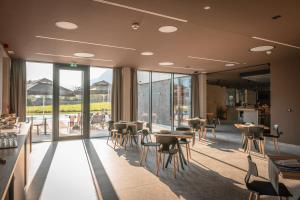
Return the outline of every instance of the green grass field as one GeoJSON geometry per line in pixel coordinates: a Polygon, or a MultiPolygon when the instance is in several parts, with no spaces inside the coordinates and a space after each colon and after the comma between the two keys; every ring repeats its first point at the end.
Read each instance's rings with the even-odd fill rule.
{"type": "MultiPolygon", "coordinates": [[[[53,113],[52,112],[52,105],[48,105],[44,106],[27,106],[26,110],[27,114],[36,115],[42,114],[44,109],[44,113],[47,114],[53,113]]],[[[106,111],[110,112],[111,110],[111,103],[109,102],[101,102],[99,103],[91,103],[90,106],[90,110],[91,112],[102,111],[106,111]]],[[[81,111],[81,104],[73,104],[71,105],[60,105],[60,112],[65,113],[76,113],[81,111]]]]}

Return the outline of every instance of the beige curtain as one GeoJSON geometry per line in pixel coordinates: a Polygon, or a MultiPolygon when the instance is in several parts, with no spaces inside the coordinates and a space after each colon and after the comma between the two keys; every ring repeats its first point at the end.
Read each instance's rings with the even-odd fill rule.
{"type": "Polygon", "coordinates": [[[113,71],[112,91],[112,120],[116,122],[122,119],[122,80],[122,68],[114,68],[113,71]]]}
{"type": "Polygon", "coordinates": [[[136,121],[137,119],[137,100],[138,102],[137,95],[137,70],[133,68],[131,70],[131,99],[130,103],[131,109],[131,121],[136,121]]]}
{"type": "Polygon", "coordinates": [[[200,108],[199,104],[200,106],[199,97],[199,81],[198,74],[194,74],[193,76],[192,74],[192,84],[191,82],[192,89],[191,87],[192,93],[192,117],[200,117],[200,108]]]}
{"type": "Polygon", "coordinates": [[[16,114],[19,118],[20,121],[25,121],[26,117],[26,61],[21,59],[13,59],[11,63],[11,67],[10,82],[11,85],[10,90],[10,112],[12,113],[16,113],[16,114]]]}

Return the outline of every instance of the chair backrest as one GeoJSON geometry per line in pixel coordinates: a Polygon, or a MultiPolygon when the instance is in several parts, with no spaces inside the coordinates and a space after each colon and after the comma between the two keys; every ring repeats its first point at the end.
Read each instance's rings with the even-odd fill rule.
{"type": "Polygon", "coordinates": [[[188,121],[188,125],[193,129],[197,129],[196,130],[200,128],[200,119],[192,119],[188,121]]]}
{"type": "Polygon", "coordinates": [[[115,129],[116,129],[120,132],[124,129],[128,128],[127,127],[127,124],[125,123],[114,123],[114,125],[115,129]]]}
{"type": "Polygon", "coordinates": [[[156,142],[160,143],[162,146],[161,150],[165,151],[169,151],[170,150],[170,146],[172,145],[176,145],[177,143],[177,139],[175,137],[169,136],[157,136],[156,138],[156,142]]]}
{"type": "Polygon", "coordinates": [[[144,122],[138,121],[137,120],[136,125],[137,131],[139,131],[143,129],[144,122]]]}
{"type": "Polygon", "coordinates": [[[246,184],[248,184],[251,176],[253,175],[254,176],[258,176],[258,172],[256,163],[253,162],[251,156],[249,155],[247,156],[248,162],[248,171],[244,179],[246,184]]]}
{"type": "Polygon", "coordinates": [[[111,131],[113,129],[114,121],[111,120],[107,122],[108,124],[108,131],[111,131]]]}
{"type": "Polygon", "coordinates": [[[264,129],[264,128],[257,126],[252,126],[254,127],[249,127],[249,131],[251,135],[255,138],[261,138],[263,137],[264,129]]]}
{"type": "Polygon", "coordinates": [[[279,124],[274,124],[273,127],[273,129],[276,133],[278,137],[281,137],[279,136],[283,134],[283,132],[279,131],[279,124]]]}
{"type": "Polygon", "coordinates": [[[180,126],[182,127],[178,127],[177,126],[176,131],[188,131],[192,130],[188,127],[180,126]]]}
{"type": "Polygon", "coordinates": [[[141,144],[144,145],[145,143],[145,139],[146,139],[149,134],[150,136],[150,133],[148,129],[144,129],[141,131],[142,135],[141,140],[141,144]]]}

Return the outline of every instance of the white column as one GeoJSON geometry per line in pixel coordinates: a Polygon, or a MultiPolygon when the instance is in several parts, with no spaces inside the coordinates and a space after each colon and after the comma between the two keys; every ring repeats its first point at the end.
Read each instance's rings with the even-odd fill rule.
{"type": "Polygon", "coordinates": [[[130,109],[130,104],[131,82],[131,68],[127,67],[124,67],[122,70],[122,82],[123,95],[122,99],[123,105],[122,104],[123,114],[122,119],[126,121],[129,121],[130,119],[131,110],[130,109]]]}
{"type": "Polygon", "coordinates": [[[199,77],[199,100],[200,106],[199,104],[200,112],[200,117],[202,118],[206,118],[207,108],[207,75],[203,73],[200,73],[198,79],[199,77]]]}

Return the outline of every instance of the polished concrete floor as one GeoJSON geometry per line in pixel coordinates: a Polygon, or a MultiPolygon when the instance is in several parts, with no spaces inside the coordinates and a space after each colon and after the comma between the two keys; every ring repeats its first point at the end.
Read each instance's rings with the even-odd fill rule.
{"type": "MultiPolygon", "coordinates": [[[[155,175],[155,165],[154,150],[150,151],[145,166],[139,166],[139,151],[137,147],[121,148],[113,149],[111,141],[107,144],[105,138],[85,140],[83,145],[82,141],[78,140],[53,143],[41,143],[33,145],[33,151],[30,162],[29,185],[27,195],[28,199],[106,199],[164,199],[226,199],[230,200],[237,199],[248,199],[249,192],[245,188],[244,179],[247,169],[247,155],[241,149],[241,134],[231,126],[226,125],[218,128],[216,141],[208,135],[207,140],[197,141],[196,145],[192,147],[192,160],[184,170],[180,169],[175,180],[172,167],[160,171],[159,177],[155,175]]],[[[258,179],[267,180],[268,176],[267,159],[258,153],[252,152],[252,158],[258,164],[259,175],[258,179]]],[[[285,183],[296,199],[300,196],[300,181],[290,180],[280,180],[285,183]]],[[[283,154],[300,154],[299,146],[280,145],[283,154]]],[[[272,144],[268,142],[266,150],[270,155],[274,153],[272,144]]],[[[277,199],[270,197],[263,197],[260,199],[277,199]]]]}

